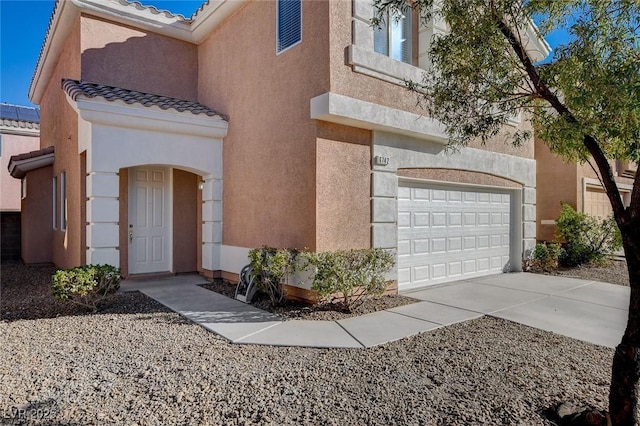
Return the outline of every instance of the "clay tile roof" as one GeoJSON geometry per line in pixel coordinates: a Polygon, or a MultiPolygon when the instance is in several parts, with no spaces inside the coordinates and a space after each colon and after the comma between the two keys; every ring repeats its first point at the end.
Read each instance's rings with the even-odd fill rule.
{"type": "Polygon", "coordinates": [[[193,21],[205,8],[209,6],[210,2],[210,0],[206,0],[206,1],[202,3],[200,7],[194,12],[190,18],[191,21],[193,21]]]}
{"type": "Polygon", "coordinates": [[[10,159],[11,162],[15,162],[25,160],[42,156],[54,153],[54,146],[51,146],[38,150],[12,156],[10,159]]]}
{"type": "Polygon", "coordinates": [[[173,109],[179,112],[190,112],[197,115],[202,114],[224,120],[226,120],[225,116],[197,102],[179,99],[160,95],[152,94],[126,89],[94,83],[69,79],[62,79],[62,89],[75,101],[80,96],[88,98],[100,97],[111,102],[118,100],[122,101],[128,104],[138,104],[148,107],[158,107],[164,110],[173,109]]]}
{"type": "Polygon", "coordinates": [[[159,9],[152,5],[145,5],[137,1],[118,0],[119,3],[123,5],[134,7],[138,10],[146,10],[152,13],[157,15],[162,14],[169,18],[177,18],[186,21],[190,21],[181,14],[176,14],[164,9],[159,9]]]}
{"type": "Polygon", "coordinates": [[[39,109],[30,107],[25,107],[2,103],[0,106],[0,127],[6,128],[32,130],[39,131],[39,126],[40,116],[39,109]]]}

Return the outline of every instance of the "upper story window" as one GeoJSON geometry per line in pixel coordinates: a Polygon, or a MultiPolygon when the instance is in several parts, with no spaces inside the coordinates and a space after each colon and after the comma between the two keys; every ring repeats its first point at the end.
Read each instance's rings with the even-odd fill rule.
{"type": "Polygon", "coordinates": [[[412,9],[406,5],[401,15],[388,15],[385,20],[381,23],[379,28],[374,28],[374,51],[396,60],[411,64],[413,63],[413,49],[414,45],[413,38],[413,29],[414,27],[412,9]]]}
{"type": "Polygon", "coordinates": [[[301,5],[301,0],[277,0],[277,54],[296,44],[301,41],[301,28],[302,24],[301,5]]]}

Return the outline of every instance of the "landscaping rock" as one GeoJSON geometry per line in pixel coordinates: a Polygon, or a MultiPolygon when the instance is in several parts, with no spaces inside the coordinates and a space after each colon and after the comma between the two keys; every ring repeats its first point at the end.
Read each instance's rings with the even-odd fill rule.
{"type": "Polygon", "coordinates": [[[173,425],[265,424],[270,425],[336,425],[355,424],[378,425],[555,425],[557,421],[544,415],[544,410],[568,399],[583,402],[599,410],[606,408],[613,350],[490,317],[453,325],[370,349],[324,349],[236,345],[188,321],[138,292],[121,294],[95,314],[60,307],[47,298],[47,269],[2,266],[0,293],[2,316],[0,323],[0,424],[102,425],[106,424],[173,425]]]}

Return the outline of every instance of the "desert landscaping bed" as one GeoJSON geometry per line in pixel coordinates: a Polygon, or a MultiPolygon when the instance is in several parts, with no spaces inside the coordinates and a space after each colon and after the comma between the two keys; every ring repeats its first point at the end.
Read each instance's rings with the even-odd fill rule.
{"type": "MultiPolygon", "coordinates": [[[[273,313],[280,316],[285,319],[308,320],[339,320],[355,316],[362,315],[382,310],[389,309],[409,304],[418,302],[418,300],[408,297],[400,295],[385,295],[378,297],[369,297],[364,300],[349,312],[345,312],[341,307],[335,304],[327,302],[323,302],[312,305],[307,303],[290,300],[285,302],[279,306],[272,306],[267,296],[258,292],[250,304],[256,307],[273,313]]],[[[228,282],[219,280],[219,281],[201,285],[201,287],[217,292],[231,298],[235,296],[236,285],[228,282]]]]}
{"type": "Polygon", "coordinates": [[[120,294],[94,314],[84,310],[58,306],[47,294],[48,269],[2,264],[0,343],[0,420],[6,424],[134,424],[145,425],[170,424],[263,424],[286,425],[315,424],[536,425],[553,425],[542,412],[563,400],[592,403],[597,409],[606,407],[612,350],[490,317],[455,325],[371,349],[317,349],[235,345],[187,321],[139,293],[120,294]]]}
{"type": "Polygon", "coordinates": [[[582,265],[572,268],[559,267],[558,269],[546,273],[552,275],[557,275],[580,279],[600,281],[615,284],[626,286],[629,286],[629,279],[626,261],[622,260],[612,260],[609,264],[604,266],[582,265]]]}

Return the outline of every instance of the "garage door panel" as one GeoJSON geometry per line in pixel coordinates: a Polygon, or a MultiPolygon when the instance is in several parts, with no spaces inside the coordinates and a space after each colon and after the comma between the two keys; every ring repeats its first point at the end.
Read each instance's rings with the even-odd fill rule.
{"type": "Polygon", "coordinates": [[[471,260],[465,260],[463,265],[465,274],[471,274],[477,272],[476,261],[477,260],[473,259],[471,260]]]}
{"type": "Polygon", "coordinates": [[[443,237],[439,238],[432,238],[431,241],[431,254],[446,253],[446,239],[443,237]]]}
{"type": "Polygon", "coordinates": [[[411,277],[411,268],[407,267],[405,268],[399,268],[398,271],[398,281],[401,282],[412,282],[411,277]]]}
{"type": "Polygon", "coordinates": [[[431,218],[431,226],[434,227],[443,227],[447,226],[447,213],[445,212],[432,212],[430,216],[431,218]]]}
{"type": "Polygon", "coordinates": [[[430,201],[431,199],[431,192],[429,189],[419,188],[412,188],[411,193],[411,199],[417,201],[430,201]]]}
{"type": "Polygon", "coordinates": [[[448,274],[450,277],[454,277],[461,276],[462,274],[462,261],[457,261],[453,262],[449,262],[448,265],[449,269],[448,274]]]}
{"type": "Polygon", "coordinates": [[[433,188],[400,186],[399,194],[409,194],[408,198],[398,200],[398,276],[400,289],[451,281],[462,278],[501,272],[509,261],[511,202],[511,194],[497,190],[481,189],[462,189],[458,186],[449,186],[442,184],[433,188]]]}
{"type": "Polygon", "coordinates": [[[430,214],[425,212],[413,212],[413,226],[416,227],[428,227],[430,224],[430,214]]]}
{"type": "Polygon", "coordinates": [[[461,203],[463,198],[462,192],[460,191],[447,191],[448,195],[448,201],[452,203],[461,203]]]}
{"type": "Polygon", "coordinates": [[[411,225],[411,213],[409,212],[399,212],[398,215],[398,227],[401,228],[409,228],[411,225]]]}
{"type": "Polygon", "coordinates": [[[412,255],[429,254],[427,253],[437,252],[439,247],[438,243],[433,241],[438,239],[431,239],[426,238],[422,239],[413,239],[413,246],[412,255]]]}
{"type": "Polygon", "coordinates": [[[398,248],[397,246],[398,252],[397,251],[398,256],[412,255],[411,254],[411,240],[407,239],[403,239],[405,240],[399,240],[398,243],[398,248]]]}
{"type": "Polygon", "coordinates": [[[402,186],[398,187],[397,197],[399,201],[404,200],[409,200],[411,197],[411,188],[407,187],[403,187],[402,186]]]}
{"type": "Polygon", "coordinates": [[[462,226],[462,213],[455,212],[453,213],[449,213],[448,216],[448,226],[453,227],[458,227],[462,226]]]}
{"type": "Polygon", "coordinates": [[[462,237],[451,237],[447,239],[447,249],[449,252],[460,251],[462,250],[462,237]]]}

